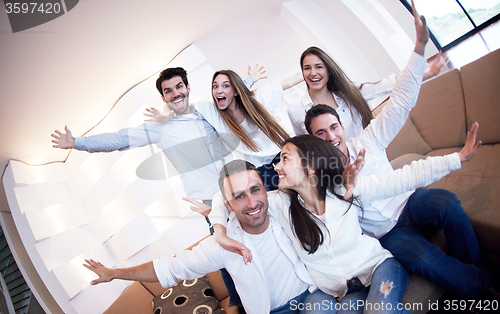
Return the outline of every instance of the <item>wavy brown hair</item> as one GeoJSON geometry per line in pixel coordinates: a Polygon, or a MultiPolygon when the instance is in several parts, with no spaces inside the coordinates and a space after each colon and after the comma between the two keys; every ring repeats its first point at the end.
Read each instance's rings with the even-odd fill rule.
{"type": "MultiPolygon", "coordinates": [[[[254,93],[248,89],[238,74],[231,70],[221,70],[214,73],[212,80],[212,86],[216,77],[221,74],[226,75],[229,79],[231,85],[237,94],[235,97],[236,105],[244,111],[246,118],[259,127],[269,138],[273,142],[279,147],[283,146],[284,141],[290,137],[287,133],[272,116],[263,105],[253,98],[254,93]]],[[[217,101],[212,92],[212,96],[216,107],[224,121],[231,131],[234,134],[252,151],[259,151],[260,149],[244,129],[237,123],[233,121],[227,110],[222,110],[216,105],[217,101]]]]}
{"type": "MultiPolygon", "coordinates": [[[[335,187],[344,185],[344,180],[342,176],[347,159],[345,155],[336,147],[330,143],[312,135],[300,135],[286,140],[285,144],[291,143],[295,146],[300,157],[302,167],[305,174],[309,176],[315,176],[316,187],[315,196],[321,200],[325,200],[327,196],[327,191],[342,201],[349,203],[349,207],[345,213],[350,209],[353,204],[361,209],[361,205],[356,198],[352,196],[349,200],[344,200],[343,195],[338,194],[335,190],[335,187]],[[308,175],[308,169],[314,170],[314,174],[308,175]]],[[[308,209],[304,205],[299,198],[299,194],[296,191],[287,189],[282,191],[290,196],[290,216],[294,232],[303,247],[309,254],[313,254],[324,241],[325,237],[319,225],[324,224],[308,209]]]]}
{"type": "Polygon", "coordinates": [[[306,56],[313,54],[320,58],[329,72],[329,79],[327,84],[327,88],[329,91],[334,93],[344,100],[349,106],[355,107],[362,117],[363,129],[367,126],[374,117],[367,103],[363,97],[360,91],[353,83],[341,68],[326,52],[319,48],[312,46],[305,50],[302,54],[300,60],[301,69],[303,66],[303,61],[306,56]]]}

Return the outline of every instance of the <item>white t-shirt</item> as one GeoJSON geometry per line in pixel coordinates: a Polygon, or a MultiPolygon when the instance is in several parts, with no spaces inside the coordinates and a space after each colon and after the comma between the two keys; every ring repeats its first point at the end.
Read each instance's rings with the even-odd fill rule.
{"type": "MultiPolygon", "coordinates": [[[[300,279],[295,272],[294,266],[290,260],[280,248],[272,230],[276,222],[271,220],[268,228],[264,233],[256,235],[247,233],[246,236],[251,240],[256,251],[253,255],[258,257],[263,268],[271,299],[271,309],[275,309],[285,304],[290,300],[290,296],[295,296],[299,295],[309,288],[309,285],[300,279]],[[278,276],[283,273],[290,274],[287,276],[278,276]]],[[[279,241],[286,241],[292,243],[285,233],[281,232],[279,241]]],[[[277,228],[282,228],[278,224],[277,228]]]]}

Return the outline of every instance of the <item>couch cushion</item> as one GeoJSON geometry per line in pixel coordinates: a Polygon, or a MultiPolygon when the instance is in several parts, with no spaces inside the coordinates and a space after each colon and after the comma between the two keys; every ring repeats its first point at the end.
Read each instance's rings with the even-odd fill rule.
{"type": "Polygon", "coordinates": [[[410,117],[409,116],[406,122],[400,131],[387,148],[386,151],[387,156],[390,161],[399,156],[406,154],[417,154],[424,155],[431,151],[431,148],[418,132],[410,117]]]}
{"type": "MultiPolygon", "coordinates": [[[[500,160],[500,144],[494,145],[483,145],[479,150],[475,157],[470,161],[462,164],[462,169],[452,172],[444,178],[437,182],[429,186],[429,188],[439,188],[446,189],[456,194],[462,205],[470,220],[479,243],[483,259],[483,264],[492,272],[500,275],[497,265],[500,265],[500,252],[498,244],[500,241],[500,195],[498,192],[500,189],[500,166],[498,161],[500,160]]],[[[430,152],[428,155],[443,155],[461,149],[457,148],[443,149],[430,152]]]]}
{"type": "Polygon", "coordinates": [[[213,295],[213,291],[206,277],[202,277],[194,280],[185,280],[181,282],[176,286],[168,289],[162,294],[154,298],[153,303],[153,314],[179,313],[194,314],[210,313],[219,314],[226,313],[221,307],[213,295]]]}
{"type": "Polygon", "coordinates": [[[151,303],[154,297],[151,293],[148,292],[140,282],[133,282],[103,314],[128,314],[126,313],[135,314],[151,314],[151,303]]]}
{"type": "Polygon", "coordinates": [[[481,125],[478,132],[478,137],[486,144],[500,143],[500,128],[498,124],[500,120],[500,48],[479,59],[461,68],[461,74],[467,114],[468,128],[476,121],[481,125]]]}
{"type": "Polygon", "coordinates": [[[424,159],[427,157],[426,156],[419,154],[406,154],[393,159],[390,163],[391,165],[394,170],[399,169],[401,169],[403,166],[411,164],[411,162],[417,160],[424,159]]]}
{"type": "Polygon", "coordinates": [[[454,69],[438,77],[432,79],[422,84],[421,90],[415,108],[410,112],[410,116],[414,125],[426,143],[433,149],[460,146],[464,145],[466,136],[466,116],[461,79],[459,70],[454,69]]]}

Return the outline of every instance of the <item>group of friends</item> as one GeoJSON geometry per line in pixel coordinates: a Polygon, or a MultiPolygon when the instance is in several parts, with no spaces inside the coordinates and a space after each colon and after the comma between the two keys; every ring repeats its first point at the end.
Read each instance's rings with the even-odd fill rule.
{"type": "Polygon", "coordinates": [[[299,60],[303,73],[251,92],[250,87],[265,74],[261,67],[249,68],[248,76],[244,81],[232,70],[216,71],[212,79],[212,102],[189,103],[190,88],[185,69],[169,68],[161,72],[156,84],[167,109],[147,108],[148,121],[138,127],[122,129],[118,132],[75,138],[67,127],[52,134],[54,147],[99,152],[127,149],[157,143],[179,172],[192,209],[205,215],[215,234],[204,240],[191,251],[182,251],[174,257],[164,257],[135,267],[111,269],[89,258],[84,266],[99,275],[92,285],[117,279],[159,282],[165,287],[221,269],[230,294],[230,303],[242,307],[249,313],[409,312],[401,303],[411,273],[415,273],[462,297],[477,298],[485,294],[491,286],[491,275],[481,264],[479,248],[469,220],[456,196],[449,191],[437,189],[417,189],[440,179],[474,156],[482,143],[475,140],[479,124],[471,125],[464,148],[458,153],[416,161],[398,170],[393,170],[384,151],[405,123],[410,111],[416,103],[422,80],[435,75],[443,65],[440,59],[427,67],[423,55],[429,36],[425,18],[420,16],[412,3],[417,37],[414,51],[402,72],[375,83],[354,84],[328,54],[316,46],[306,49],[299,60]],[[288,106],[288,114],[296,136],[291,137],[273,116],[286,90],[303,80],[307,83],[307,92],[301,100],[288,106]],[[423,236],[430,229],[443,229],[450,250],[449,254],[442,252],[423,236]],[[391,95],[380,114],[375,119],[366,101],[392,90],[391,95]]]}

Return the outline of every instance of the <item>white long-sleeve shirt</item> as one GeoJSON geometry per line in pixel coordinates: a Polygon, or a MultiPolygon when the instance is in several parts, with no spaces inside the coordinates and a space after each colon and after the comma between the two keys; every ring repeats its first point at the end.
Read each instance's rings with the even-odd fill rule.
{"type": "MultiPolygon", "coordinates": [[[[411,110],[415,106],[421,84],[426,61],[422,56],[413,53],[406,68],[400,73],[396,84],[389,100],[381,112],[357,137],[347,140],[347,146],[350,157],[350,163],[354,162],[361,148],[366,148],[365,164],[359,175],[361,176],[382,175],[393,171],[386,154],[386,149],[404,125],[411,110]]],[[[377,238],[382,237],[394,227],[409,197],[414,191],[410,190],[406,193],[392,197],[364,203],[364,212],[360,217],[360,224],[365,233],[377,238]]]]}
{"type": "MultiPolygon", "coordinates": [[[[221,136],[224,141],[233,152],[235,158],[249,161],[257,167],[262,165],[271,163],[275,156],[280,152],[280,148],[258,127],[245,119],[240,125],[248,134],[260,149],[259,151],[255,152],[251,150],[234,135],[222,118],[213,102],[197,103],[196,108],[221,136]]],[[[274,114],[284,96],[284,93],[281,84],[278,82],[269,86],[260,88],[255,91],[254,98],[267,109],[272,116],[274,114]]]]}
{"type": "MultiPolygon", "coordinates": [[[[332,94],[338,106],[336,110],[345,129],[345,134],[347,139],[358,135],[363,129],[362,118],[356,108],[347,103],[339,96],[332,92],[332,94]]],[[[288,113],[295,135],[307,134],[305,123],[306,112],[315,105],[307,91],[302,98],[292,103],[288,108],[288,113]]],[[[393,74],[375,83],[355,84],[359,89],[364,99],[369,102],[382,96],[388,95],[393,89],[397,75],[393,74]]]]}
{"type": "Polygon", "coordinates": [[[176,285],[176,281],[198,278],[208,273],[222,268],[226,268],[233,280],[246,312],[255,314],[268,313],[273,309],[278,307],[305,291],[309,287],[310,292],[316,289],[309,274],[294,248],[290,240],[280,226],[270,214],[270,225],[267,231],[272,228],[272,235],[280,249],[281,258],[285,258],[287,262],[273,268],[273,278],[265,277],[269,270],[264,268],[263,257],[256,254],[257,250],[254,246],[250,235],[244,232],[234,213],[231,213],[227,231],[230,237],[244,244],[254,253],[252,262],[245,265],[241,256],[225,250],[216,243],[214,237],[210,237],[201,242],[190,251],[183,251],[175,257],[164,257],[153,261],[155,272],[161,284],[164,288],[176,285]],[[276,278],[287,283],[277,291],[270,291],[269,287],[274,286],[269,281],[276,278]],[[270,304],[273,297],[275,305],[270,304]]]}
{"type": "Polygon", "coordinates": [[[209,200],[218,190],[217,180],[223,165],[233,159],[232,154],[226,149],[219,136],[211,125],[191,107],[191,114],[181,115],[173,115],[172,119],[166,123],[148,122],[133,128],[125,128],[115,133],[106,133],[85,137],[75,137],[75,149],[91,152],[108,152],[116,150],[125,150],[150,144],[158,143],[163,152],[179,172],[187,196],[194,199],[209,200]]]}
{"type": "MultiPolygon", "coordinates": [[[[328,232],[324,229],[325,240],[315,253],[311,254],[303,249],[300,242],[294,233],[289,211],[290,207],[289,196],[281,191],[272,191],[268,193],[269,205],[269,212],[282,226],[288,236],[292,241],[300,257],[305,264],[315,284],[324,292],[337,297],[343,297],[347,291],[347,280],[357,276],[364,285],[369,285],[374,271],[385,259],[392,256],[389,251],[382,248],[378,240],[362,233],[357,216],[362,212],[357,207],[353,206],[349,209],[349,203],[339,199],[329,193],[325,201],[325,222],[328,232]]],[[[385,198],[400,194],[413,189],[433,183],[452,171],[459,169],[461,165],[459,155],[455,153],[441,157],[430,157],[425,160],[416,161],[400,169],[381,176],[359,177],[354,192],[362,204],[368,203],[380,198],[385,198]]],[[[210,218],[212,222],[224,225],[229,211],[223,205],[222,195],[218,193],[214,198],[210,218]]],[[[341,195],[345,194],[344,186],[335,190],[341,195]]]]}

